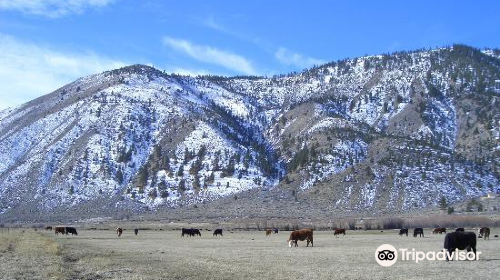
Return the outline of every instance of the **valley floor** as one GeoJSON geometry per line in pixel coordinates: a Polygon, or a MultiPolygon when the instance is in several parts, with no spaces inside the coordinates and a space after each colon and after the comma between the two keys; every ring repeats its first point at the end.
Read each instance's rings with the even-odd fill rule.
{"type": "Polygon", "coordinates": [[[398,249],[405,248],[426,252],[440,250],[443,246],[444,235],[431,234],[429,229],[425,230],[425,238],[401,237],[394,230],[348,231],[346,236],[335,237],[331,231],[315,231],[314,236],[314,247],[307,248],[304,242],[299,242],[299,248],[289,248],[286,241],[290,232],[282,232],[268,236],[262,231],[247,232],[225,231],[223,237],[213,237],[211,232],[203,230],[202,237],[180,237],[179,230],[141,230],[137,236],[128,228],[119,239],[111,226],[108,230],[79,230],[79,236],[57,236],[52,232],[29,229],[1,229],[0,234],[0,279],[474,279],[496,279],[500,272],[500,239],[493,236],[500,233],[500,228],[492,229],[491,241],[478,239],[478,249],[481,253],[479,261],[422,261],[418,263],[399,259],[392,267],[381,267],[375,260],[375,249],[382,244],[390,244],[398,249]]]}

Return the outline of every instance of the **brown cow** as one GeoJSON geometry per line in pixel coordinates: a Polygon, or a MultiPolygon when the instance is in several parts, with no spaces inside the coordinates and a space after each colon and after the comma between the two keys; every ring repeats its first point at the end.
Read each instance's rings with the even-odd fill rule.
{"type": "Polygon", "coordinates": [[[58,226],[57,225],[54,229],[56,235],[58,235],[60,233],[64,235],[65,234],[67,234],[66,229],[66,227],[58,226]]]}
{"type": "Polygon", "coordinates": [[[119,228],[116,229],[116,232],[119,238],[122,234],[123,232],[123,229],[119,227],[119,228]]]}
{"type": "Polygon", "coordinates": [[[490,228],[486,227],[484,227],[479,229],[479,237],[484,237],[484,240],[489,239],[490,232],[490,228]]]}
{"type": "Polygon", "coordinates": [[[266,229],[266,236],[268,236],[272,234],[273,230],[269,229],[266,229]]]}
{"type": "Polygon", "coordinates": [[[300,229],[298,230],[292,231],[289,238],[287,242],[289,243],[289,247],[292,247],[292,244],[295,244],[295,247],[298,247],[297,241],[302,241],[306,240],[307,242],[306,248],[309,244],[310,242],[312,247],[313,247],[313,229],[300,229]]]}
{"type": "Polygon", "coordinates": [[[432,233],[435,234],[440,233],[438,234],[446,233],[446,228],[435,228],[432,233]]]}
{"type": "Polygon", "coordinates": [[[345,229],[336,228],[334,232],[334,236],[335,236],[339,237],[337,236],[341,234],[345,235],[345,229]]]}

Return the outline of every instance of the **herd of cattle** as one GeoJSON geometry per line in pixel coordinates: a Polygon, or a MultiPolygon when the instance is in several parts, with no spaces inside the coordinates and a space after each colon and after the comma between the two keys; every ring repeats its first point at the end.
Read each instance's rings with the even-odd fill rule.
{"type": "MultiPolygon", "coordinates": [[[[457,249],[462,250],[473,251],[474,255],[476,255],[476,247],[477,241],[475,232],[466,232],[464,228],[456,228],[454,232],[450,232],[446,234],[444,242],[444,249],[451,253],[457,249]]],[[[490,232],[490,228],[486,227],[483,227],[478,230],[478,238],[482,238],[489,240],[490,232]]],[[[413,234],[414,237],[421,236],[419,237],[424,237],[424,233],[423,228],[415,228],[413,234]]],[[[446,228],[436,228],[431,232],[434,234],[441,234],[446,233],[446,228]]],[[[401,236],[405,234],[408,236],[408,228],[400,229],[399,234],[401,236]]],[[[448,261],[448,255],[447,258],[448,261]]]]}
{"type": "MultiPolygon", "coordinates": [[[[478,230],[479,237],[478,235],[478,239],[479,238],[489,239],[490,233],[490,228],[486,227],[483,227],[478,230]]],[[[423,228],[415,228],[413,234],[414,237],[421,236],[419,237],[424,237],[424,232],[423,228]]],[[[441,234],[446,233],[446,228],[435,228],[432,232],[432,234],[441,234]]],[[[404,235],[408,236],[408,228],[404,228],[399,230],[399,234],[400,236],[404,235]]],[[[455,232],[465,232],[465,228],[457,228],[456,227],[455,232]]]]}
{"type": "MultiPolygon", "coordinates": [[[[451,253],[456,249],[469,251],[472,250],[476,254],[476,245],[477,241],[475,232],[466,232],[464,228],[457,228],[452,232],[446,233],[446,228],[435,228],[432,232],[432,234],[446,234],[444,244],[444,248],[451,253]]],[[[298,248],[298,241],[307,241],[306,247],[308,247],[310,243],[313,248],[313,235],[314,229],[306,228],[292,231],[287,241],[290,247],[294,246],[298,248]]],[[[60,233],[64,235],[72,234],[73,235],[79,235],[74,227],[60,226],[53,227],[49,226],[45,230],[52,230],[52,228],[57,236],[60,233]]],[[[199,229],[193,228],[181,228],[181,237],[187,236],[192,237],[197,236],[201,237],[201,233],[199,229]]],[[[490,233],[490,228],[487,227],[483,227],[478,230],[478,238],[489,239],[490,233]]],[[[413,237],[424,237],[424,228],[415,228],[413,231],[413,237]]],[[[346,235],[346,229],[340,228],[336,228],[334,231],[334,236],[346,235]]],[[[265,232],[266,236],[279,233],[278,229],[266,229],[265,232]]],[[[213,236],[223,236],[223,229],[214,229],[213,236]]],[[[404,228],[399,230],[399,236],[405,235],[408,236],[409,228],[404,228]]],[[[119,238],[123,233],[123,228],[120,227],[115,230],[119,238]]],[[[134,234],[138,235],[138,229],[134,229],[134,234]]]]}
{"type": "MultiPolygon", "coordinates": [[[[76,228],[73,227],[57,226],[55,227],[54,228],[55,234],[57,235],[60,233],[64,235],[67,235],[71,233],[73,235],[78,235],[76,228]]],[[[46,230],[50,230],[54,229],[50,226],[48,226],[44,229],[46,230]]]]}
{"type": "Polygon", "coordinates": [[[268,236],[272,234],[272,233],[276,234],[280,231],[276,228],[272,229],[266,229],[266,236],[268,236]]]}

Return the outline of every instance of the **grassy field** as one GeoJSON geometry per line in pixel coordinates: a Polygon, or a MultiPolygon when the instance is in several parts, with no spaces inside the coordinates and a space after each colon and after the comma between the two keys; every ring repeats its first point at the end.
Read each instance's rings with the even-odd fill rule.
{"type": "Polygon", "coordinates": [[[142,230],[137,237],[128,229],[119,239],[113,230],[79,230],[79,236],[55,236],[53,232],[13,229],[8,232],[0,232],[0,279],[473,279],[496,279],[500,273],[500,239],[493,237],[500,229],[493,229],[490,241],[478,239],[478,250],[482,252],[479,261],[423,261],[418,263],[400,260],[390,267],[380,267],[374,259],[376,248],[382,244],[390,244],[397,248],[406,248],[424,252],[441,250],[445,235],[433,235],[426,229],[426,238],[401,237],[394,231],[348,231],[346,236],[334,237],[332,232],[318,231],[314,233],[314,247],[305,248],[305,242],[299,242],[299,248],[289,248],[286,240],[290,232],[282,232],[265,237],[264,232],[224,232],[224,237],[212,237],[212,232],[202,231],[202,237],[180,237],[180,232],[171,230],[142,230]]]}

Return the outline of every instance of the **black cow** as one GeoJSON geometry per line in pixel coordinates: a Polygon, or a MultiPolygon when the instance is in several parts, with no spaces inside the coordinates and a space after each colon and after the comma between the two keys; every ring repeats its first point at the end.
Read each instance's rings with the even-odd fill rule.
{"type": "Polygon", "coordinates": [[[416,235],[420,235],[420,237],[424,237],[424,233],[423,228],[416,228],[415,227],[413,236],[416,237],[418,236],[416,235]]]}
{"type": "Polygon", "coordinates": [[[401,237],[403,234],[407,234],[405,235],[408,236],[408,228],[402,228],[404,229],[400,229],[399,234],[401,237]]]}
{"type": "Polygon", "coordinates": [[[274,234],[278,234],[279,232],[278,228],[274,228],[274,234]]]}
{"type": "Polygon", "coordinates": [[[182,237],[186,234],[190,236],[191,237],[195,236],[196,235],[200,236],[201,238],[201,231],[200,233],[199,229],[189,228],[191,229],[183,228],[182,229],[181,237],[182,237]]]}
{"type": "Polygon", "coordinates": [[[223,230],[221,229],[217,229],[213,232],[213,236],[215,236],[219,235],[223,236],[223,230]]]}
{"type": "Polygon", "coordinates": [[[66,234],[67,236],[70,232],[72,235],[78,235],[78,234],[75,228],[73,227],[66,227],[66,234]]]}
{"type": "Polygon", "coordinates": [[[47,226],[46,225],[45,230],[50,230],[51,231],[53,229],[52,226],[47,226]]]}
{"type": "MultiPolygon", "coordinates": [[[[476,256],[476,243],[477,241],[475,232],[452,232],[445,235],[444,247],[450,254],[455,251],[455,249],[463,250],[467,249],[468,252],[473,251],[476,256]]],[[[449,260],[447,255],[446,259],[449,260]]]]}
{"type": "Polygon", "coordinates": [[[465,232],[465,229],[463,228],[456,228],[455,232],[465,232]]]}
{"type": "Polygon", "coordinates": [[[138,229],[134,229],[134,234],[137,235],[139,230],[138,229]]]}

